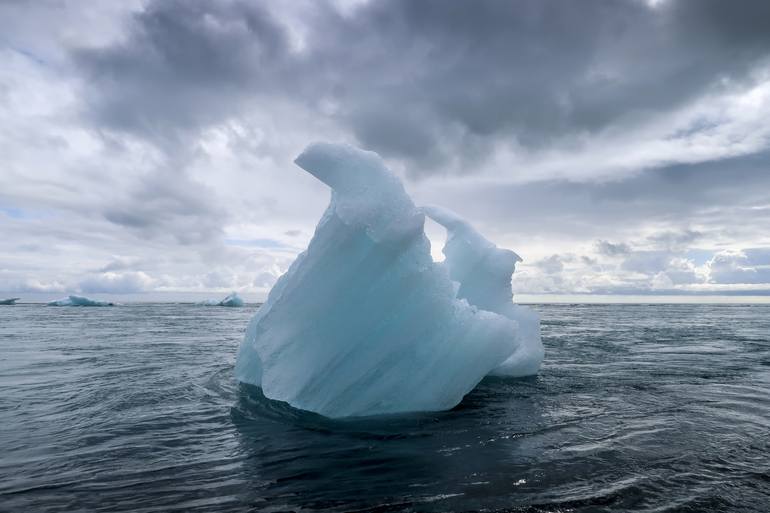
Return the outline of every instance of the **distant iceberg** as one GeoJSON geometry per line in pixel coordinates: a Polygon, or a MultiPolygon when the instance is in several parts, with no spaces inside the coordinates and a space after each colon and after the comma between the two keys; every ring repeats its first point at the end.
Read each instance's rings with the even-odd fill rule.
{"type": "Polygon", "coordinates": [[[244,303],[243,299],[235,292],[227,296],[223,299],[218,301],[216,300],[206,300],[199,303],[200,305],[205,306],[214,306],[237,307],[243,307],[244,303]]]}
{"type": "Polygon", "coordinates": [[[49,306],[71,306],[94,307],[115,306],[115,303],[90,299],[82,296],[71,295],[66,298],[53,301],[46,304],[49,306]]]}
{"type": "Polygon", "coordinates": [[[340,417],[451,409],[489,373],[518,376],[537,373],[543,354],[537,314],[512,302],[510,277],[519,258],[514,252],[497,248],[457,215],[436,207],[416,208],[397,177],[386,168],[377,154],[345,145],[315,144],[308,147],[294,162],[332,188],[331,202],[320,221],[308,247],[276,283],[265,302],[251,320],[237,358],[235,373],[239,381],[261,386],[266,397],[330,417],[340,417]],[[424,212],[447,228],[446,262],[433,263],[424,229],[424,212]]]}
{"type": "Polygon", "coordinates": [[[9,299],[4,299],[0,300],[0,305],[15,305],[16,303],[20,298],[7,298],[9,299]]]}
{"type": "Polygon", "coordinates": [[[227,296],[222,300],[220,302],[220,306],[231,307],[240,307],[244,306],[244,301],[237,293],[233,292],[233,293],[227,296]]]}

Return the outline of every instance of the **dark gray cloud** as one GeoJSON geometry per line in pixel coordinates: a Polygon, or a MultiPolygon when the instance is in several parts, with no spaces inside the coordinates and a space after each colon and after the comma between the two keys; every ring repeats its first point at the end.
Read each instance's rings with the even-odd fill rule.
{"type": "MultiPolygon", "coordinates": [[[[695,243],[708,234],[750,239],[765,236],[770,225],[770,209],[767,192],[770,188],[770,152],[753,155],[698,164],[669,166],[650,170],[625,180],[606,182],[573,182],[554,180],[524,184],[499,184],[469,183],[463,188],[432,187],[421,191],[421,201],[428,203],[443,203],[467,217],[496,227],[503,232],[541,235],[555,240],[587,237],[621,245],[613,248],[600,243],[599,252],[623,252],[623,238],[639,238],[636,232],[639,226],[647,224],[668,227],[646,242],[655,246],[666,246],[660,242],[673,238],[695,243]]],[[[526,245],[528,238],[523,237],[521,243],[526,245]]]]}
{"type": "Polygon", "coordinates": [[[625,255],[631,251],[630,247],[625,243],[613,243],[608,241],[602,240],[598,240],[595,244],[598,253],[608,256],[612,256],[625,255]]]}
{"type": "Polygon", "coordinates": [[[103,206],[102,213],[105,219],[119,226],[132,231],[144,238],[170,238],[183,245],[220,241],[222,226],[227,217],[227,212],[219,206],[213,192],[199,183],[192,180],[181,170],[154,169],[140,178],[132,187],[125,191],[123,197],[115,199],[103,206]]]}
{"type": "Polygon", "coordinates": [[[100,126],[136,133],[159,142],[168,143],[169,138],[207,125],[233,113],[247,90],[254,94],[274,88],[276,72],[287,58],[288,44],[286,33],[260,5],[247,2],[171,1],[149,2],[146,9],[134,15],[129,23],[127,39],[110,46],[75,50],[74,57],[90,84],[92,93],[91,112],[100,126]]]}
{"type": "Polygon", "coordinates": [[[564,2],[555,0],[446,2],[440,0],[368,2],[343,15],[329,3],[315,3],[299,16],[305,43],[300,50],[293,49],[287,25],[274,5],[234,0],[211,1],[154,1],[131,19],[126,39],[111,46],[76,50],[75,59],[92,84],[92,113],[101,125],[159,139],[218,121],[235,113],[244,101],[258,107],[276,97],[288,98],[335,120],[354,135],[360,143],[389,157],[407,158],[419,168],[438,168],[454,160],[471,167],[499,138],[533,148],[546,147],[563,138],[599,131],[610,125],[652,116],[679,106],[707,91],[750,80],[755,65],[770,55],[770,4],[761,0],[741,2],[739,6],[717,0],[667,0],[652,7],[641,0],[564,2]]]}
{"type": "Polygon", "coordinates": [[[648,241],[655,245],[670,249],[688,247],[690,246],[699,239],[703,237],[703,233],[690,229],[685,229],[681,231],[664,231],[648,237],[648,241]]]}
{"type": "Polygon", "coordinates": [[[770,248],[747,248],[742,251],[746,258],[746,264],[754,266],[770,266],[770,248]]]}
{"type": "Polygon", "coordinates": [[[103,273],[121,271],[133,269],[142,263],[137,259],[128,258],[122,257],[114,257],[105,265],[98,270],[103,273]]]}
{"type": "Polygon", "coordinates": [[[632,253],[625,258],[621,266],[622,270],[646,274],[653,274],[664,270],[668,267],[671,257],[668,253],[659,251],[639,251],[632,253]]]}
{"type": "Polygon", "coordinates": [[[536,265],[542,269],[544,273],[551,274],[557,274],[563,271],[564,265],[562,259],[559,255],[552,255],[535,263],[536,265]]]}

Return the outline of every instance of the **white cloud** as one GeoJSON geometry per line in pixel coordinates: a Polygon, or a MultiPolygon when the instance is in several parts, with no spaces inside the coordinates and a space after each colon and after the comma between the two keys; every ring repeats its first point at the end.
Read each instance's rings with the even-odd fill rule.
{"type": "Polygon", "coordinates": [[[109,293],[123,294],[128,293],[144,292],[152,289],[155,282],[152,278],[142,271],[129,272],[105,272],[87,277],[79,283],[78,287],[82,292],[109,293]]]}
{"type": "MultiPolygon", "coordinates": [[[[707,263],[709,280],[713,283],[722,284],[763,284],[770,287],[770,262],[760,259],[756,259],[764,265],[756,265],[754,261],[743,251],[730,250],[728,251],[722,251],[714,255],[712,259],[707,263]]],[[[766,253],[767,249],[763,247],[763,252],[766,253]]]]}

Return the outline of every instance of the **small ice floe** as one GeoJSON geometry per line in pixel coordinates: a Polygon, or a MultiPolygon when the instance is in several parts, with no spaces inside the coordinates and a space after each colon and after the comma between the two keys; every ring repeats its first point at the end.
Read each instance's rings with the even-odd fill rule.
{"type": "Polygon", "coordinates": [[[7,298],[9,299],[4,299],[0,300],[0,305],[15,305],[16,303],[20,298],[7,298]]]}
{"type": "Polygon", "coordinates": [[[240,307],[244,306],[244,302],[242,298],[234,291],[233,293],[227,296],[223,299],[219,301],[215,300],[206,300],[198,304],[205,306],[215,306],[236,307],[240,307]]]}
{"type": "Polygon", "coordinates": [[[71,306],[94,307],[115,306],[116,303],[96,300],[81,296],[71,295],[67,297],[47,303],[47,306],[71,306]]]}

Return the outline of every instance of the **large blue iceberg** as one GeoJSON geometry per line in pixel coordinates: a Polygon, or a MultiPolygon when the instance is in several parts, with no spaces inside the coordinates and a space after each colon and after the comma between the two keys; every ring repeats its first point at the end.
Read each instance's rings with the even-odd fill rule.
{"type": "Polygon", "coordinates": [[[389,171],[377,154],[349,146],[319,143],[309,146],[294,162],[332,188],[332,198],[308,247],[276,283],[265,302],[252,319],[238,353],[235,372],[237,380],[261,387],[266,397],[330,417],[340,417],[451,409],[488,374],[520,376],[536,373],[543,357],[537,313],[512,303],[511,276],[519,258],[514,252],[497,248],[460,217],[440,207],[416,208],[397,176],[389,171]],[[446,261],[434,263],[424,228],[425,213],[447,228],[446,261]]]}

